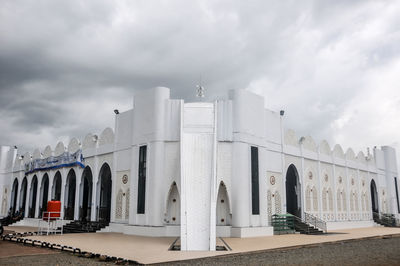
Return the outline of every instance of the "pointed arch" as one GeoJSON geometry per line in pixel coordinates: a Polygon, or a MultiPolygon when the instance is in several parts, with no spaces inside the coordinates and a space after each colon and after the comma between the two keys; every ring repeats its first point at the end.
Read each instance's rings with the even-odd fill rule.
{"type": "Polygon", "coordinates": [[[74,218],[75,209],[76,179],[76,175],[74,169],[70,169],[69,173],[68,171],[66,186],[64,199],[65,203],[64,202],[65,212],[65,219],[68,220],[73,220],[74,218]]]}
{"type": "Polygon", "coordinates": [[[376,184],[374,180],[375,179],[372,179],[370,185],[371,200],[372,206],[372,212],[379,213],[378,195],[377,190],[376,184]]]}
{"type": "Polygon", "coordinates": [[[111,169],[108,163],[104,163],[101,168],[99,174],[99,178],[97,186],[97,214],[99,221],[104,222],[110,222],[111,208],[112,183],[111,169]]]}
{"type": "Polygon", "coordinates": [[[19,208],[20,213],[24,213],[25,211],[26,202],[27,190],[27,179],[28,178],[24,177],[22,183],[21,182],[20,195],[19,208]]]}
{"type": "Polygon", "coordinates": [[[59,201],[61,201],[61,197],[62,183],[62,179],[60,171],[57,171],[53,179],[52,196],[52,200],[59,201]]]}
{"type": "Polygon", "coordinates": [[[92,198],[93,178],[92,171],[90,167],[91,166],[86,166],[82,172],[80,188],[80,200],[79,219],[82,221],[89,221],[91,220],[91,216],[92,208],[91,209],[92,198]]]}
{"type": "Polygon", "coordinates": [[[225,185],[223,181],[221,181],[218,190],[217,198],[216,215],[216,224],[219,225],[225,226],[227,225],[231,225],[231,219],[229,202],[229,198],[227,190],[225,185]]]}
{"type": "Polygon", "coordinates": [[[30,218],[34,218],[36,213],[36,206],[37,196],[38,180],[36,175],[34,175],[31,181],[30,191],[29,195],[30,195],[29,203],[28,216],[30,218]]]}
{"type": "Polygon", "coordinates": [[[292,214],[296,216],[301,217],[302,213],[301,206],[301,186],[299,177],[297,169],[294,164],[290,164],[286,172],[286,179],[285,183],[286,193],[286,212],[292,214]]]}
{"type": "Polygon", "coordinates": [[[15,178],[13,184],[11,194],[11,201],[10,206],[11,210],[11,214],[14,214],[17,209],[17,205],[18,191],[18,187],[19,183],[18,182],[18,178],[15,178]]]}
{"type": "Polygon", "coordinates": [[[43,212],[47,211],[47,207],[49,190],[49,178],[47,173],[45,173],[42,178],[42,180],[40,190],[40,199],[39,214],[39,218],[41,218],[43,214],[43,212]]]}
{"type": "Polygon", "coordinates": [[[168,194],[166,208],[165,219],[165,223],[169,225],[180,225],[180,217],[181,215],[180,210],[181,212],[180,196],[176,182],[173,182],[170,187],[168,194]]]}

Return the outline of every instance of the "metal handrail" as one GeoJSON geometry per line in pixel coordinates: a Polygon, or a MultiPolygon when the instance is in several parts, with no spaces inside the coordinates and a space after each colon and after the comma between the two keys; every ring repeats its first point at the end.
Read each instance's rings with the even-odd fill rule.
{"type": "Polygon", "coordinates": [[[400,226],[400,220],[396,218],[395,218],[393,214],[381,213],[377,212],[373,212],[373,220],[376,222],[385,226],[392,227],[396,227],[400,226]]]}
{"type": "Polygon", "coordinates": [[[309,213],[304,212],[304,217],[302,220],[302,221],[311,225],[315,227],[316,228],[320,229],[325,233],[327,233],[327,227],[326,222],[313,215],[309,213]]]}
{"type": "Polygon", "coordinates": [[[42,213],[42,219],[39,220],[39,230],[40,234],[46,233],[48,235],[51,233],[59,233],[63,234],[63,213],[61,212],[50,212],[46,211],[42,213]],[[58,228],[58,222],[60,222],[61,223],[60,228],[58,228]],[[56,214],[54,215],[52,217],[52,214],[56,214]],[[46,217],[45,213],[46,214],[48,215],[46,217]]]}

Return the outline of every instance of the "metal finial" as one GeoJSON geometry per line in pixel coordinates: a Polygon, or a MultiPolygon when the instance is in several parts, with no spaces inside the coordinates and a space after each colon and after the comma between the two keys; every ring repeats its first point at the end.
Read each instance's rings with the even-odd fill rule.
{"type": "Polygon", "coordinates": [[[204,98],[204,90],[205,90],[203,86],[199,85],[197,85],[196,88],[197,88],[197,92],[196,96],[200,98],[204,98]]]}

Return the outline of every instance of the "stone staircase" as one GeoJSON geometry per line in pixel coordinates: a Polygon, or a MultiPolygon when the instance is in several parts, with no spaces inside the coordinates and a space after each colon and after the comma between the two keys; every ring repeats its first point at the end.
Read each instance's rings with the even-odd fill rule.
{"type": "Polygon", "coordinates": [[[297,232],[303,234],[318,235],[326,233],[326,223],[320,220],[315,217],[305,213],[306,218],[304,221],[300,218],[294,215],[286,213],[288,214],[274,214],[272,217],[271,223],[274,229],[274,234],[288,234],[297,232]]]}
{"type": "Polygon", "coordinates": [[[294,223],[294,227],[295,231],[300,233],[301,234],[320,235],[325,233],[321,230],[313,226],[306,223],[305,223],[299,219],[295,219],[294,223]]]}
{"type": "Polygon", "coordinates": [[[63,226],[63,233],[94,233],[104,228],[109,225],[109,222],[95,222],[87,221],[89,222],[77,221],[73,221],[63,226]]]}
{"type": "Polygon", "coordinates": [[[0,220],[0,224],[3,226],[8,226],[18,222],[24,219],[24,217],[23,213],[20,215],[18,215],[13,217],[9,216],[5,217],[0,220]]]}

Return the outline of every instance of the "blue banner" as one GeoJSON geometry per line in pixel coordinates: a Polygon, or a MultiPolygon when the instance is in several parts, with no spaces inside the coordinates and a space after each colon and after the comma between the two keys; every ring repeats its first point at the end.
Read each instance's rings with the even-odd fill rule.
{"type": "Polygon", "coordinates": [[[79,150],[72,154],[68,152],[64,152],[64,153],[58,156],[51,156],[47,158],[43,159],[37,159],[33,160],[25,165],[25,173],[28,174],[38,171],[43,171],[47,170],[60,168],[65,167],[79,166],[83,168],[85,167],[83,163],[84,163],[84,159],[82,154],[82,150],[79,150]]]}

